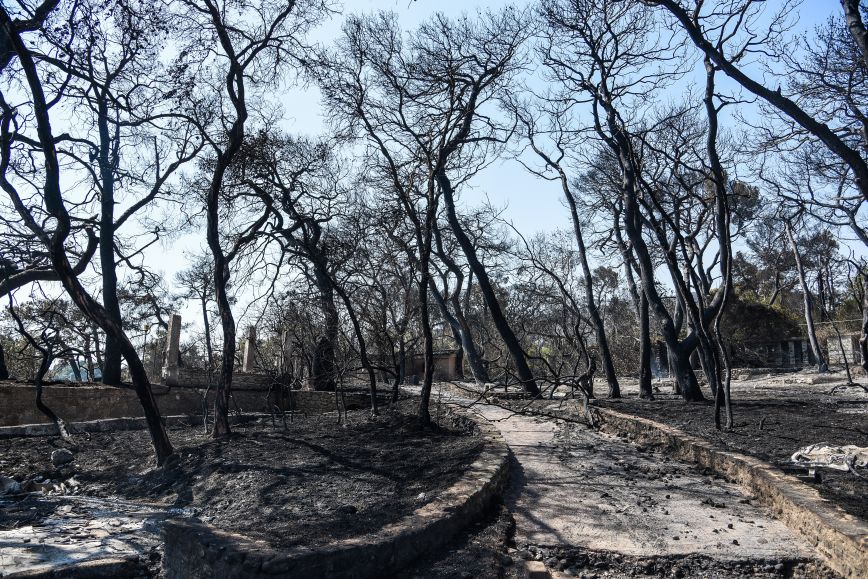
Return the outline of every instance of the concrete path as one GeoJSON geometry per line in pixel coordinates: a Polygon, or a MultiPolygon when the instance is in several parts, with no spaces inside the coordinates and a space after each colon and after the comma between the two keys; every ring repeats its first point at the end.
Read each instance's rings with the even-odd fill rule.
{"type": "Polygon", "coordinates": [[[703,475],[692,465],[676,461],[583,426],[550,419],[517,415],[497,406],[479,404],[472,408],[496,424],[515,457],[506,500],[516,522],[515,543],[519,545],[565,546],[616,552],[632,556],[701,554],[723,560],[812,558],[812,550],[799,536],[771,516],[767,509],[751,503],[750,497],[738,486],[716,477],[703,475]]]}

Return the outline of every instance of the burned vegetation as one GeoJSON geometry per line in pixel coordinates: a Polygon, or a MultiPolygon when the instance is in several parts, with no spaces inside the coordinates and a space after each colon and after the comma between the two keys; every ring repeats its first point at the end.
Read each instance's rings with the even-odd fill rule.
{"type": "Polygon", "coordinates": [[[0,10],[0,576],[330,577],[729,576],[862,577],[866,564],[868,452],[868,119],[868,4],[845,0],[820,7],[791,0],[528,0],[505,6],[373,2],[366,10],[335,0],[14,0],[0,10]]]}

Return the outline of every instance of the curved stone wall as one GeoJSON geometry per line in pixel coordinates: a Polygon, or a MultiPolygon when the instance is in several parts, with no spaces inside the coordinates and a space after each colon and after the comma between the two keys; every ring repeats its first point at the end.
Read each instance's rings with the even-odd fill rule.
{"type": "MultiPolygon", "coordinates": [[[[442,546],[458,532],[477,519],[501,492],[507,478],[509,450],[496,428],[482,417],[474,414],[471,418],[478,426],[479,433],[486,441],[479,455],[457,482],[436,500],[418,509],[404,518],[370,535],[343,540],[319,549],[300,547],[283,550],[273,548],[265,542],[252,540],[241,535],[221,531],[211,526],[191,521],[167,521],[163,529],[165,544],[163,570],[167,579],[194,578],[238,578],[273,579],[278,577],[356,579],[383,577],[407,564],[422,554],[442,546]]],[[[469,416],[462,411],[459,416],[469,416]]]]}

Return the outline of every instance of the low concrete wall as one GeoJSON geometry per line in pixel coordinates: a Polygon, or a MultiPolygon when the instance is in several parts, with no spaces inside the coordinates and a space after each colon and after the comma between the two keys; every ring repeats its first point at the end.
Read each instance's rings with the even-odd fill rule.
{"type": "MultiPolygon", "coordinates": [[[[147,429],[147,424],[145,418],[122,417],[68,423],[67,428],[71,434],[126,431],[147,429]]],[[[59,434],[54,424],[48,423],[40,423],[0,427],[0,439],[4,439],[24,437],[58,436],[59,434]]],[[[167,426],[202,425],[202,416],[178,415],[162,417],[167,426]]],[[[258,413],[252,414],[230,415],[229,420],[231,425],[242,424],[264,418],[268,418],[270,414],[258,413]]]]}
{"type": "Polygon", "coordinates": [[[775,516],[807,539],[831,568],[848,578],[868,578],[868,524],[824,500],[817,490],[792,478],[769,464],[753,457],[714,448],[712,444],[674,428],[648,419],[622,413],[610,409],[595,407],[604,428],[633,435],[640,441],[663,446],[670,455],[699,464],[750,490],[774,511],[775,516]]]}
{"type": "Polygon", "coordinates": [[[165,544],[162,569],[167,579],[228,578],[274,579],[278,577],[356,579],[388,576],[422,554],[442,546],[459,531],[474,521],[502,490],[508,473],[508,448],[496,428],[479,415],[474,420],[486,442],[479,456],[458,481],[437,500],[422,507],[403,519],[371,534],[340,541],[319,549],[300,547],[283,550],[274,549],[262,541],[254,541],[241,535],[224,532],[204,524],[186,521],[167,521],[163,529],[165,544]]]}
{"type": "MultiPolygon", "coordinates": [[[[100,419],[143,416],[142,408],[133,389],[98,385],[52,386],[43,387],[43,401],[67,422],[80,422],[100,419]]],[[[292,391],[291,395],[280,399],[266,389],[246,389],[233,387],[233,398],[241,412],[270,412],[276,403],[285,410],[291,409],[303,413],[315,414],[335,411],[335,393],[311,391],[292,391]]],[[[35,390],[32,385],[10,382],[0,382],[0,426],[49,423],[48,419],[35,407],[35,390]]],[[[205,390],[154,385],[153,393],[162,415],[198,415],[202,413],[205,390]]],[[[371,402],[367,393],[349,392],[344,394],[343,400],[347,409],[365,409],[371,402]]],[[[208,395],[208,405],[213,404],[213,389],[208,395]]]]}

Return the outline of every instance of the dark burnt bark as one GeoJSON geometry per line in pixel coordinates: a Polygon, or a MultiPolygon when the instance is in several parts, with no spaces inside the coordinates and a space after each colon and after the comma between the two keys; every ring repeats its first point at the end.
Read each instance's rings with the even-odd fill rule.
{"type": "Polygon", "coordinates": [[[376,373],[374,367],[369,358],[367,351],[367,347],[362,328],[354,307],[346,291],[332,280],[335,290],[341,298],[350,318],[359,347],[360,360],[368,375],[371,412],[374,416],[378,414],[377,389],[376,373]]]}
{"type": "Polygon", "coordinates": [[[813,297],[807,283],[806,274],[802,259],[792,230],[792,226],[789,220],[785,219],[785,230],[791,246],[794,255],[796,270],[803,296],[804,312],[804,316],[806,324],[806,330],[813,355],[816,361],[818,371],[822,373],[828,372],[828,366],[822,351],[819,341],[817,337],[813,314],[813,297]]]}
{"type": "Polygon", "coordinates": [[[720,325],[732,287],[732,246],[730,232],[730,211],[723,167],[718,153],[717,142],[719,127],[718,113],[719,109],[715,102],[715,67],[710,60],[706,59],[705,64],[707,76],[704,103],[708,120],[708,128],[706,146],[715,193],[715,224],[719,249],[719,267],[721,274],[721,282],[718,295],[720,299],[713,311],[709,338],[713,348],[709,362],[714,364],[715,376],[707,376],[715,397],[715,425],[720,428],[720,411],[722,404],[726,411],[726,429],[733,427],[733,419],[730,395],[731,372],[728,348],[723,338],[720,325]]]}
{"type": "MultiPolygon", "coordinates": [[[[219,201],[223,175],[233,155],[219,154],[217,166],[209,188],[206,211],[207,221],[206,232],[207,240],[214,262],[215,297],[221,322],[223,338],[221,366],[216,389],[214,410],[215,418],[212,434],[215,438],[227,435],[231,432],[228,416],[236,349],[236,328],[227,289],[229,278],[229,264],[220,244],[219,223],[219,201]]],[[[238,147],[230,147],[229,151],[237,151],[243,136],[243,124],[235,132],[238,147]]]]}
{"type": "MultiPolygon", "coordinates": [[[[118,139],[112,140],[109,127],[107,95],[103,92],[97,95],[97,121],[99,136],[98,156],[100,187],[100,205],[101,209],[99,237],[100,241],[100,258],[102,289],[102,301],[107,314],[116,324],[121,325],[121,315],[117,289],[118,280],[116,263],[114,238],[115,230],[114,212],[115,206],[115,170],[117,166],[117,152],[118,139]]],[[[104,361],[102,369],[102,383],[117,386],[121,381],[121,354],[119,344],[113,336],[106,335],[104,350],[104,361]]]]}
{"type": "Polygon", "coordinates": [[[661,332],[670,352],[671,363],[682,397],[688,401],[699,401],[704,399],[689,360],[692,349],[681,343],[676,326],[656,288],[653,262],[641,231],[641,221],[637,196],[637,179],[629,140],[620,128],[614,108],[609,104],[604,95],[599,101],[606,111],[607,123],[612,135],[604,135],[614,153],[618,156],[622,181],[621,185],[624,216],[624,227],[633,249],[640,275],[641,288],[656,316],[662,323],[661,332]]]}
{"type": "MultiPolygon", "coordinates": [[[[459,375],[463,376],[463,359],[466,358],[469,365],[475,381],[479,383],[488,383],[490,379],[482,357],[473,338],[473,334],[464,314],[464,307],[461,302],[461,295],[464,284],[465,277],[462,269],[443,247],[442,236],[439,232],[435,232],[437,253],[441,260],[455,277],[455,289],[451,293],[447,302],[451,304],[453,314],[450,315],[445,303],[440,307],[451,326],[459,342],[459,354],[460,360],[459,375]]],[[[467,294],[471,289],[468,283],[467,294]]],[[[436,291],[436,286],[432,285],[432,289],[436,291]]]]}
{"type": "Polygon", "coordinates": [[[534,396],[539,396],[539,389],[528,364],[523,350],[505,316],[483,265],[479,260],[472,242],[464,231],[457,217],[452,186],[444,170],[440,169],[434,174],[442,192],[447,213],[447,220],[467,259],[469,265],[476,277],[479,287],[490,313],[493,322],[505,344],[516,369],[516,373],[526,392],[534,396]]]}
{"type": "Polygon", "coordinates": [[[328,272],[314,264],[314,281],[319,293],[320,305],[324,320],[322,336],[318,340],[314,354],[312,384],[315,391],[334,391],[336,387],[335,347],[339,328],[339,319],[332,284],[328,272]]]}
{"type": "MultiPolygon", "coordinates": [[[[80,283],[66,253],[65,244],[71,228],[71,220],[64,203],[60,185],[60,168],[49,116],[49,109],[32,55],[13,26],[5,10],[0,6],[0,26],[11,41],[23,69],[32,98],[38,137],[44,162],[44,207],[56,222],[56,228],[50,235],[35,223],[32,216],[25,210],[18,210],[21,218],[31,223],[31,227],[46,245],[51,262],[66,292],[83,313],[106,333],[118,340],[123,357],[127,362],[133,385],[142,407],[155,450],[158,465],[162,465],[173,452],[152,393],[146,372],[136,350],[120,326],[111,320],[102,305],[92,298],[80,283]]],[[[18,197],[19,207],[23,207],[18,197]]]]}
{"type": "Polygon", "coordinates": [[[207,306],[208,298],[204,293],[200,299],[202,314],[208,364],[208,370],[209,376],[213,371],[214,367],[213,348],[212,344],[210,323],[207,306]]]}
{"type": "Polygon", "coordinates": [[[569,188],[566,176],[558,166],[564,196],[567,201],[570,212],[574,235],[576,241],[579,259],[583,274],[582,284],[584,290],[587,310],[594,331],[598,349],[608,385],[608,398],[621,398],[620,388],[611,355],[608,339],[603,319],[598,307],[594,289],[593,279],[587,256],[587,252],[576,202],[572,192],[569,188]]]}
{"type": "MultiPolygon", "coordinates": [[[[38,410],[46,416],[56,427],[61,437],[67,440],[72,439],[64,421],[43,401],[43,384],[44,378],[50,368],[53,358],[47,350],[37,347],[37,349],[41,350],[42,356],[39,367],[36,374],[35,380],[36,398],[35,402],[38,410]]],[[[31,340],[31,345],[36,345],[31,340]]]]}
{"type": "Polygon", "coordinates": [[[433,367],[434,363],[433,346],[433,335],[430,320],[428,296],[429,296],[429,285],[430,273],[429,268],[433,223],[429,223],[425,234],[426,240],[420,252],[420,280],[418,286],[418,294],[423,340],[424,371],[420,402],[417,413],[418,420],[424,427],[431,423],[430,415],[430,398],[433,382],[433,367]]]}
{"type": "Polygon", "coordinates": [[[5,352],[1,341],[0,344],[0,380],[6,380],[10,377],[6,363],[5,358],[5,352]]]}
{"type": "Polygon", "coordinates": [[[640,328],[639,349],[639,393],[640,398],[654,400],[652,382],[651,362],[652,348],[650,336],[650,323],[649,306],[647,298],[644,293],[640,293],[639,298],[639,324],[640,328]]]}
{"type": "Polygon", "coordinates": [[[406,364],[406,346],[402,337],[399,342],[398,360],[395,366],[395,380],[393,386],[391,400],[391,404],[397,403],[400,390],[400,386],[404,380],[406,364]]]}
{"type": "Polygon", "coordinates": [[[651,360],[652,352],[650,325],[650,310],[647,297],[637,286],[634,273],[636,267],[634,258],[621,233],[621,211],[617,207],[613,213],[614,217],[613,231],[623,260],[623,266],[629,292],[635,308],[639,325],[639,382],[640,398],[653,400],[651,360]]]}

